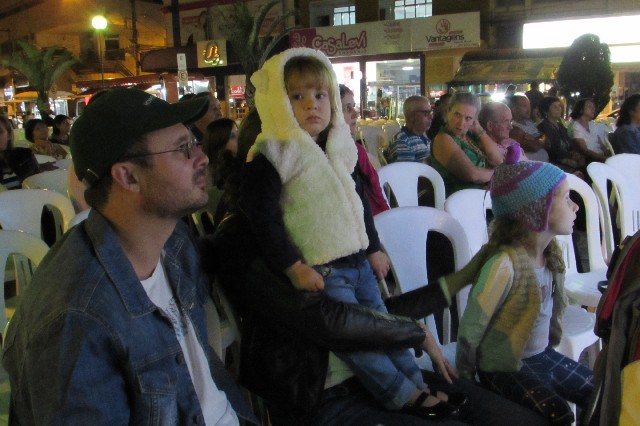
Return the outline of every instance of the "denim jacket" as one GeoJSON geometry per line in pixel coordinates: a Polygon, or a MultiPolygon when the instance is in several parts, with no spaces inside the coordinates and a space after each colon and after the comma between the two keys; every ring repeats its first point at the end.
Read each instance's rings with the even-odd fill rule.
{"type": "MultiPolygon", "coordinates": [[[[53,247],[39,266],[31,284],[20,298],[19,305],[9,327],[3,350],[3,364],[9,375],[12,389],[11,408],[12,424],[170,425],[203,424],[202,411],[182,352],[170,322],[148,298],[130,263],[123,252],[113,229],[103,216],[93,210],[87,220],[70,231],[53,247]]],[[[214,381],[224,390],[235,409],[233,392],[227,391],[217,378],[216,370],[221,365],[207,343],[203,305],[207,290],[207,281],[199,268],[197,252],[184,224],[180,222],[164,246],[166,271],[176,298],[192,322],[198,337],[209,357],[214,381]]]]}

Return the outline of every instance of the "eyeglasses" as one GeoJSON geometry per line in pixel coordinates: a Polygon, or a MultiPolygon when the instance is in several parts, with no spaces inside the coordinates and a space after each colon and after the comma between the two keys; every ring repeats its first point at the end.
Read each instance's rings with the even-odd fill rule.
{"type": "Polygon", "coordinates": [[[193,151],[197,146],[201,146],[201,142],[199,142],[193,135],[190,141],[180,145],[175,149],[157,152],[153,152],[127,155],[121,159],[126,161],[127,159],[143,157],[167,153],[177,152],[179,151],[183,153],[186,159],[190,159],[193,151]]]}
{"type": "Polygon", "coordinates": [[[433,110],[431,109],[427,110],[415,110],[412,112],[416,113],[420,113],[424,115],[426,117],[433,116],[433,110]]]}

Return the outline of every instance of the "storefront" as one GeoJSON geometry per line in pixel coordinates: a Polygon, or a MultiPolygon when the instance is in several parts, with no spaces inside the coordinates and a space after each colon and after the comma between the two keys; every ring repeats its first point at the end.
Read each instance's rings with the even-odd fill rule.
{"type": "Polygon", "coordinates": [[[512,84],[516,86],[516,92],[524,92],[529,89],[529,84],[534,81],[540,84],[540,88],[543,92],[553,85],[556,79],[556,74],[567,48],[554,48],[552,49],[505,49],[479,50],[466,53],[463,57],[459,68],[449,86],[488,96],[497,99],[504,95],[506,87],[512,84]]]}
{"type": "Polygon", "coordinates": [[[400,113],[405,99],[410,96],[424,94],[436,99],[447,89],[446,82],[452,79],[458,61],[464,52],[480,46],[480,17],[478,12],[466,13],[402,20],[371,22],[353,25],[302,29],[291,31],[289,40],[292,47],[311,47],[322,51],[331,59],[339,82],[354,91],[355,98],[360,100],[363,117],[383,117],[396,118],[400,113]]]}

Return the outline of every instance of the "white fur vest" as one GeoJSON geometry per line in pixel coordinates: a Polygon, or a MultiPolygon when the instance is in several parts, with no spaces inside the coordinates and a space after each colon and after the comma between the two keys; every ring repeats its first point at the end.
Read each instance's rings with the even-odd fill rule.
{"type": "Polygon", "coordinates": [[[278,171],[283,187],[280,203],[288,236],[301,252],[306,263],[312,265],[322,264],[367,248],[369,244],[364,223],[362,203],[355,189],[355,183],[351,177],[357,161],[357,152],[348,127],[344,121],[337,93],[333,100],[334,116],[324,152],[305,130],[301,129],[294,116],[287,94],[283,79],[284,66],[291,57],[303,55],[314,56],[323,62],[331,72],[337,90],[331,64],[323,54],[312,49],[300,48],[288,50],[272,58],[251,78],[256,88],[255,102],[262,121],[262,131],[252,149],[252,154],[262,153],[278,171]]]}

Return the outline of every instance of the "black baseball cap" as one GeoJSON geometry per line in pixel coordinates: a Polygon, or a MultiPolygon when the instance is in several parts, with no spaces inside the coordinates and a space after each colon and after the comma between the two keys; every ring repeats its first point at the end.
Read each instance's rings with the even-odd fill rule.
{"type": "Polygon", "coordinates": [[[89,104],[73,124],[70,134],[70,147],[76,174],[80,180],[89,187],[108,173],[112,165],[119,161],[139,136],[180,123],[189,124],[202,116],[208,108],[208,98],[197,98],[173,104],[167,102],[151,94],[136,89],[117,88],[106,91],[89,104]]]}

